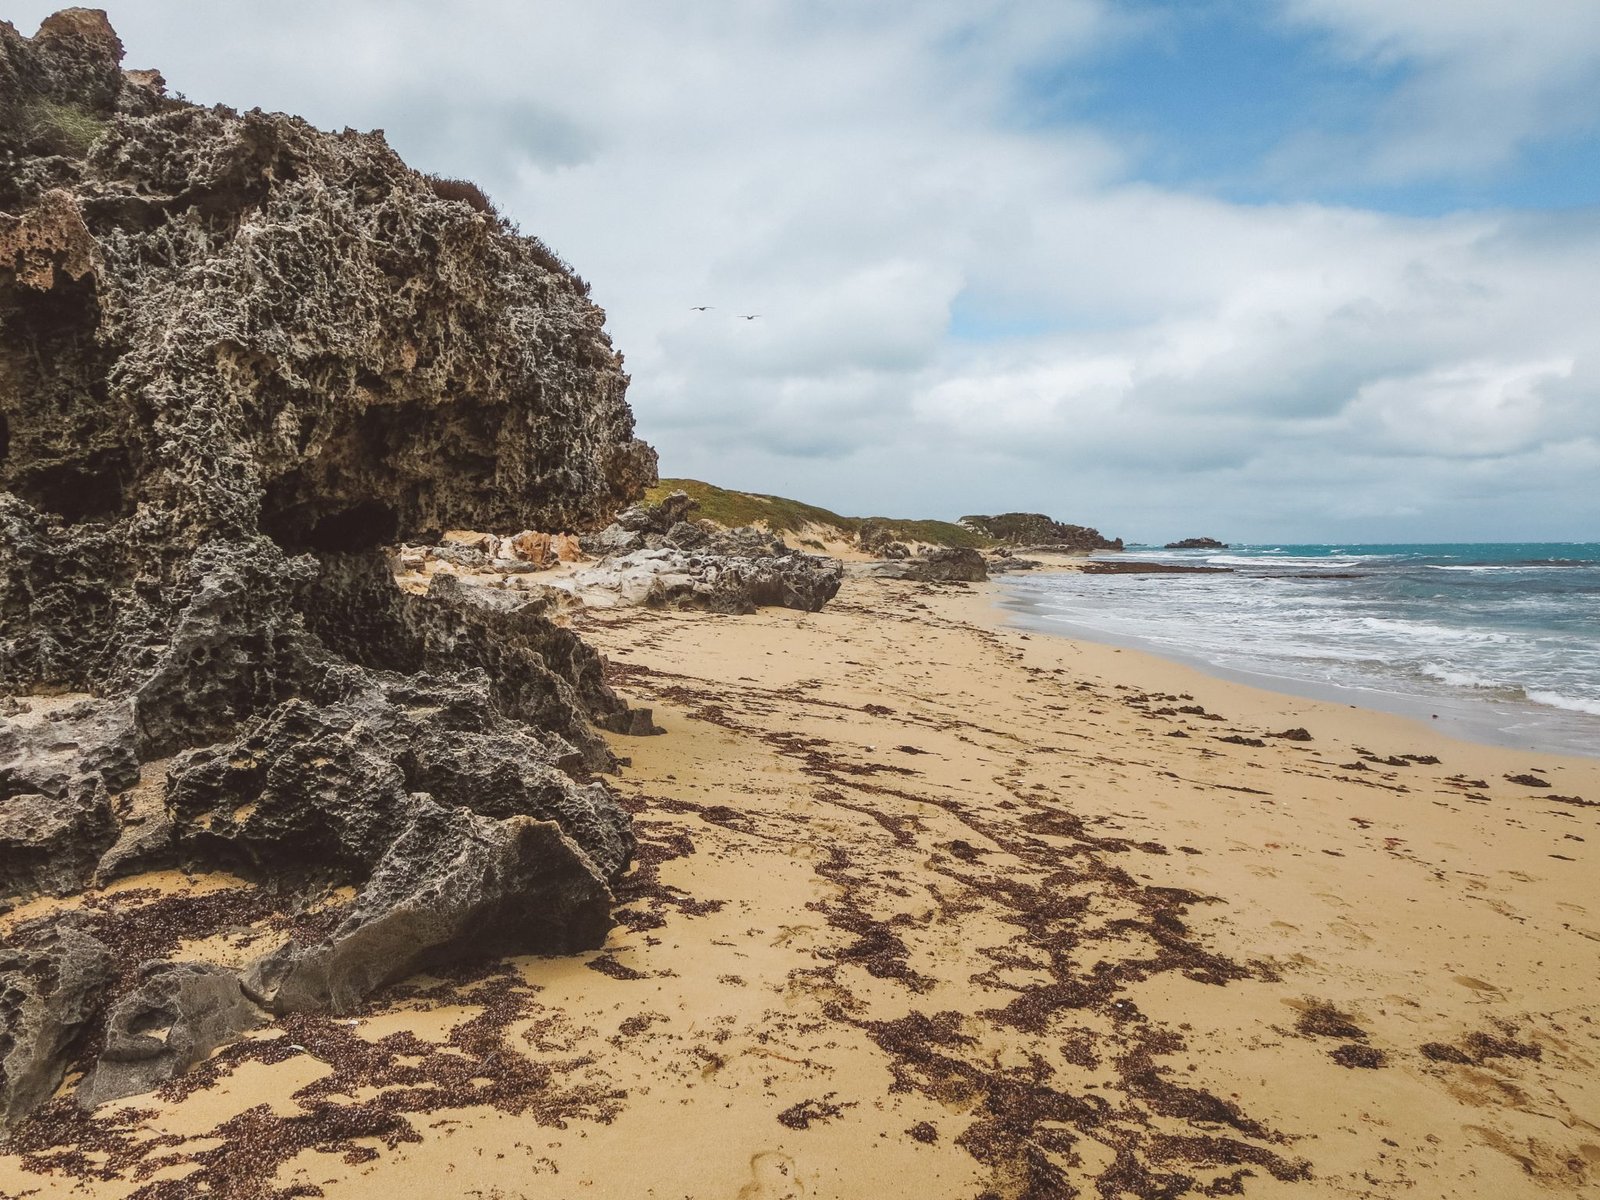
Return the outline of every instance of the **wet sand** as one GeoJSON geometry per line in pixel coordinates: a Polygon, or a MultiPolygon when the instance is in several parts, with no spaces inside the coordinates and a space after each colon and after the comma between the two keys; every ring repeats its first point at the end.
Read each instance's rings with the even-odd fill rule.
{"type": "MultiPolygon", "coordinates": [[[[1135,652],[1009,629],[992,585],[957,587],[853,579],[822,614],[769,610],[744,618],[620,610],[578,616],[630,700],[653,705],[666,737],[614,740],[631,762],[616,787],[637,814],[641,863],[619,896],[621,923],[603,951],[565,959],[520,959],[405,984],[351,1022],[300,1016],[259,1031],[165,1091],[85,1120],[63,1101],[0,1155],[0,1194],[37,1196],[630,1197],[1318,1196],[1540,1197],[1600,1192],[1600,872],[1600,762],[1474,746],[1391,715],[1254,690],[1135,652]],[[1303,727],[1309,741],[1267,736],[1303,727]]],[[[127,945],[174,957],[199,937],[234,944],[274,928],[238,882],[161,876],[88,901],[113,911],[127,945]]]]}

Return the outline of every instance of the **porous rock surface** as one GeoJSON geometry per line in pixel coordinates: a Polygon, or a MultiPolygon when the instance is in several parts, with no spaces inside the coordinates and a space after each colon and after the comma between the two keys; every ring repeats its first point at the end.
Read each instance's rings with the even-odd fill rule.
{"type": "Polygon", "coordinates": [[[139,778],[132,704],[81,699],[58,707],[42,700],[0,721],[0,908],[40,893],[72,890],[88,877],[117,834],[109,796],[130,786],[139,778]]]}
{"type": "MultiPolygon", "coordinates": [[[[290,115],[202,107],[165,96],[159,74],[121,70],[122,45],[101,12],[74,8],[47,20],[33,39],[0,22],[0,694],[83,694],[76,707],[0,717],[0,907],[158,860],[350,883],[359,891],[344,926],[326,946],[283,951],[326,966],[315,985],[305,965],[285,976],[305,1002],[341,1005],[414,965],[478,953],[598,945],[609,924],[609,887],[632,853],[628,818],[591,772],[615,765],[593,723],[628,728],[631,712],[603,682],[599,656],[549,619],[538,599],[495,604],[445,578],[418,596],[397,589],[384,546],[437,540],[444,530],[594,530],[655,479],[654,451],[634,438],[624,371],[586,286],[542,244],[468,203],[443,197],[374,133],[325,133],[290,115]],[[164,790],[162,819],[145,826],[134,854],[119,837],[116,799],[131,788],[164,790]],[[383,970],[362,963],[360,946],[381,943],[383,970]]],[[[12,1081],[58,1077],[65,1035],[28,1035],[37,1063],[7,1075],[5,1120],[12,1121],[49,1090],[12,1081]]],[[[67,1032],[99,999],[73,1006],[47,996],[7,1000],[0,1043],[45,1011],[67,1032]]]]}

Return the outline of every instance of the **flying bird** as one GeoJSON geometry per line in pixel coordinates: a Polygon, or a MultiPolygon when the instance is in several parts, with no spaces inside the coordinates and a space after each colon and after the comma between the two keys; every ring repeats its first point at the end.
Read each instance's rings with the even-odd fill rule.
{"type": "Polygon", "coordinates": [[[752,321],[762,315],[760,314],[737,314],[740,319],[744,319],[748,321],[752,321]]]}
{"type": "Polygon", "coordinates": [[[715,306],[692,306],[692,311],[696,311],[703,312],[711,309],[715,306]]]}

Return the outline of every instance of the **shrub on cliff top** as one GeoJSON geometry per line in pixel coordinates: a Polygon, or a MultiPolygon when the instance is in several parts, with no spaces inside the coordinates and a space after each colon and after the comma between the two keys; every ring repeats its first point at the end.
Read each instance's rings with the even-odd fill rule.
{"type": "MultiPolygon", "coordinates": [[[[476,211],[496,220],[505,221],[486,193],[476,184],[470,181],[445,177],[434,174],[425,174],[424,178],[436,196],[442,199],[466,203],[476,211]]],[[[572,281],[580,294],[586,297],[590,295],[590,285],[543,240],[535,236],[523,235],[526,242],[530,244],[534,261],[547,269],[572,281]]]]}
{"type": "Polygon", "coordinates": [[[676,489],[687,492],[697,503],[696,515],[729,529],[759,523],[775,533],[794,533],[811,526],[837,529],[844,540],[854,537],[866,521],[880,527],[890,539],[944,546],[987,547],[994,542],[978,532],[944,521],[847,517],[821,507],[782,497],[724,489],[698,480],[671,478],[662,480],[645,494],[646,501],[656,503],[676,489]]]}
{"type": "Polygon", "coordinates": [[[479,186],[468,180],[449,178],[429,173],[425,178],[435,195],[441,199],[466,203],[479,213],[496,218],[500,215],[492,202],[479,186]]]}

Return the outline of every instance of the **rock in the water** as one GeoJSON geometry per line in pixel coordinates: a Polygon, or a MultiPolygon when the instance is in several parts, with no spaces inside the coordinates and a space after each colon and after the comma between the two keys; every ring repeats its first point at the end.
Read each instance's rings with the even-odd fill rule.
{"type": "Polygon", "coordinates": [[[946,582],[953,581],[978,582],[988,579],[988,571],[984,558],[977,550],[961,547],[943,547],[910,558],[873,564],[864,572],[877,577],[933,582],[946,582]]]}
{"type": "Polygon", "coordinates": [[[76,1100],[86,1108],[150,1091],[209,1056],[212,1051],[267,1021],[267,1015],[245,996],[235,971],[202,963],[154,961],[141,967],[139,988],[118,1000],[107,1017],[104,1046],[93,1069],[76,1091],[76,1100]]]}
{"type": "Polygon", "coordinates": [[[50,1097],[63,1078],[71,1049],[99,1014],[112,973],[110,953],[104,944],[78,929],[72,916],[63,916],[42,927],[38,921],[13,933],[25,935],[26,948],[0,948],[0,1128],[9,1128],[50,1097]]]}
{"type": "Polygon", "coordinates": [[[1216,540],[1209,537],[1192,537],[1165,544],[1164,549],[1229,549],[1228,544],[1216,540]]]}
{"type": "Polygon", "coordinates": [[[350,1011],[375,989],[422,969],[466,956],[568,952],[600,946],[611,926],[611,896],[603,871],[555,823],[520,816],[496,821],[459,809],[447,810],[421,796],[414,798],[410,823],[390,848],[344,920],[325,941],[309,945],[290,942],[251,965],[244,978],[250,996],[277,1013],[310,1010],[350,1011]]]}

